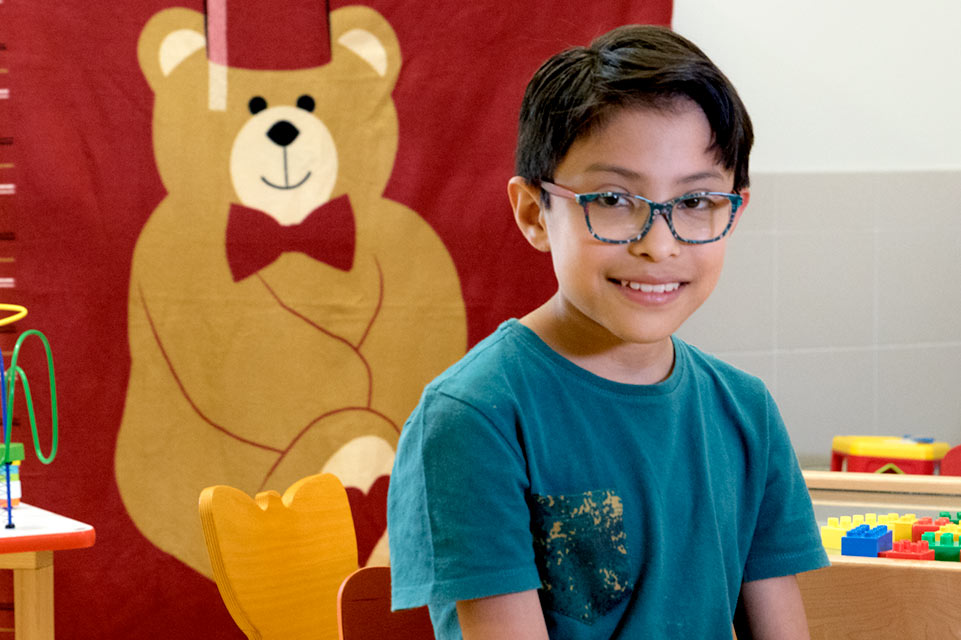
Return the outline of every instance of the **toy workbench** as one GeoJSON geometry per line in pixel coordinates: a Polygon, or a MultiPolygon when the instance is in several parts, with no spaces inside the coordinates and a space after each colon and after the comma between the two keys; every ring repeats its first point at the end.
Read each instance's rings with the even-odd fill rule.
{"type": "Polygon", "coordinates": [[[831,471],[843,471],[906,474],[921,474],[932,475],[938,470],[940,461],[951,448],[947,442],[938,442],[931,438],[908,436],[899,437],[879,436],[835,436],[832,441],[831,471]]]}
{"type": "MultiPolygon", "coordinates": [[[[961,588],[961,562],[942,562],[848,556],[829,551],[832,567],[798,575],[813,640],[862,637],[919,638],[961,638],[961,608],[957,604],[961,588]]],[[[961,512],[961,477],[917,475],[888,475],[876,473],[805,471],[804,476],[815,507],[815,514],[820,526],[830,518],[859,513],[918,513],[961,512]]]]}

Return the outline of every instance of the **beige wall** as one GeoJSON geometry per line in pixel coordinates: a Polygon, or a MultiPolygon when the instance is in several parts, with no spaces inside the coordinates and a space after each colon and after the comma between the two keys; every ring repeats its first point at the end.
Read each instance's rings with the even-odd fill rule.
{"type": "Polygon", "coordinates": [[[757,138],[752,158],[753,202],[729,248],[727,269],[715,294],[679,334],[764,378],[775,395],[803,464],[827,464],[832,436],[841,434],[928,435],[961,445],[961,127],[961,52],[956,35],[961,16],[959,0],[925,0],[907,5],[896,0],[813,0],[791,3],[762,0],[674,0],[674,28],[699,44],[733,80],[751,113],[757,138]]]}
{"type": "Polygon", "coordinates": [[[961,127],[957,124],[961,103],[961,49],[957,35],[961,20],[961,3],[957,0],[921,0],[909,3],[898,0],[807,0],[798,3],[773,0],[674,0],[673,28],[696,42],[733,81],[753,118],[757,135],[751,163],[757,171],[884,171],[961,169],[961,127]]]}
{"type": "Polygon", "coordinates": [[[724,274],[712,298],[682,327],[679,336],[763,378],[777,400],[802,463],[809,466],[826,465],[834,434],[928,435],[961,445],[961,170],[899,172],[753,173],[752,201],[729,245],[724,274]]]}

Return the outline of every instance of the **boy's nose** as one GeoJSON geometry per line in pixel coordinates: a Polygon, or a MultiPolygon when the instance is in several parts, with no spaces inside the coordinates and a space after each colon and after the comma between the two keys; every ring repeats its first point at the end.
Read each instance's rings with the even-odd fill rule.
{"type": "Polygon", "coordinates": [[[657,262],[678,254],[681,243],[673,235],[666,219],[661,215],[657,215],[646,235],[638,241],[629,244],[629,252],[638,257],[645,257],[653,261],[657,262]]]}

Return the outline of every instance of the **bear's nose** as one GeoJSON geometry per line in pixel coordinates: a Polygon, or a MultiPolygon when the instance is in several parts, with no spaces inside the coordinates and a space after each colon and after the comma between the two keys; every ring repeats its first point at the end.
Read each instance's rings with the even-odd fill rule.
{"type": "Polygon", "coordinates": [[[277,121],[268,131],[267,134],[268,138],[278,145],[284,147],[290,145],[296,138],[299,134],[299,130],[294,125],[287,121],[277,121]]]}

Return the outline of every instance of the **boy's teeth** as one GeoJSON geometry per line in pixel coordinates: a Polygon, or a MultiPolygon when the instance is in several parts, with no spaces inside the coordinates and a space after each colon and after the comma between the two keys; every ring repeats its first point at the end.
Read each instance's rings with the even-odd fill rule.
{"type": "Polygon", "coordinates": [[[671,292],[679,288],[679,283],[659,284],[655,285],[639,283],[625,280],[621,280],[621,285],[636,290],[648,293],[660,293],[671,292]]]}

